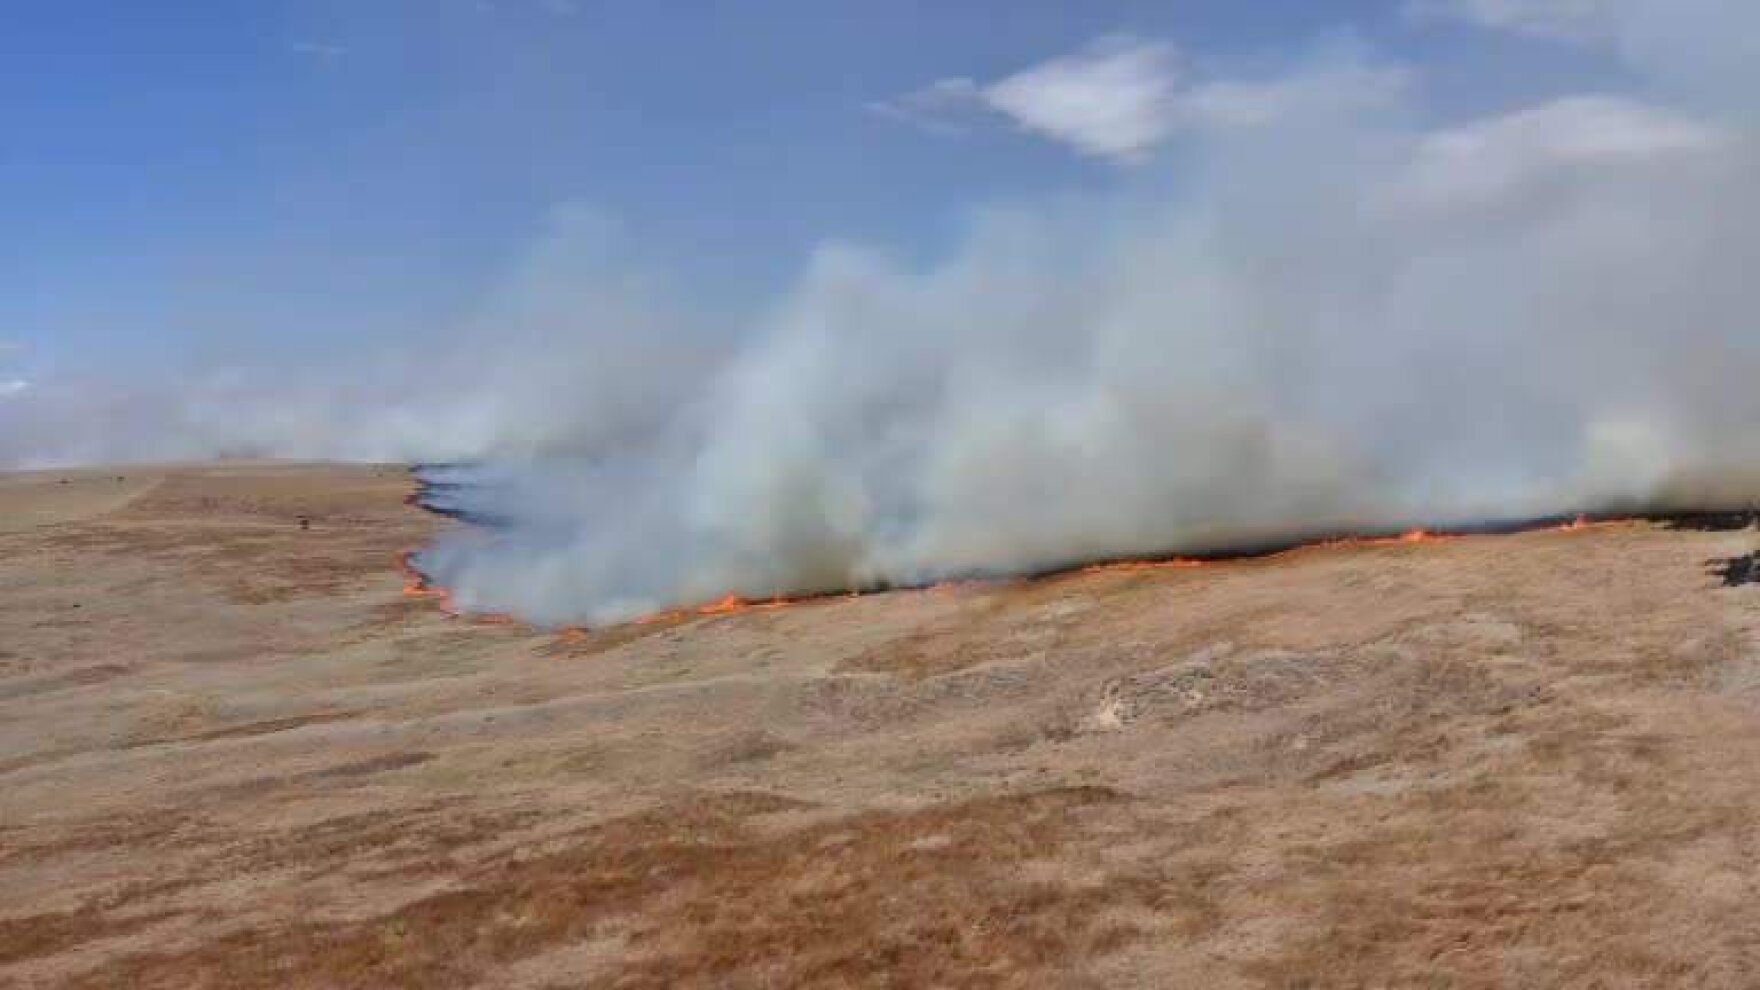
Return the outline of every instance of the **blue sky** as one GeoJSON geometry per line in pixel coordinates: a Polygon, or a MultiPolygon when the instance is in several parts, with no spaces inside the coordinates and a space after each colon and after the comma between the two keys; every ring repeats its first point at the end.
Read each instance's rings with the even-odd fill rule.
{"type": "Polygon", "coordinates": [[[1342,41],[1425,66],[1436,106],[1468,111],[1503,98],[1514,77],[1524,90],[1565,87],[1601,69],[1591,56],[1418,22],[1403,5],[1377,0],[923,2],[784,0],[655,3],[636,0],[314,0],[136,3],[113,0],[22,0],[9,6],[0,40],[0,220],[9,234],[0,250],[0,336],[33,371],[260,355],[419,332],[469,309],[518,259],[558,204],[587,204],[615,222],[622,256],[669,271],[703,306],[736,312],[771,295],[827,237],[881,244],[907,254],[935,251],[973,206],[1140,181],[1142,173],[993,122],[950,137],[873,111],[938,79],[996,80],[1111,35],[1166,41],[1192,73],[1250,75],[1309,47],[1342,41]]]}

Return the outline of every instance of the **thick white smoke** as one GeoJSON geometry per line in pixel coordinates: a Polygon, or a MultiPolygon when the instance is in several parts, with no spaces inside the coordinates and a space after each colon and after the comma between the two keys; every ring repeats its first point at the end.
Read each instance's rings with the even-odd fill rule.
{"type": "Polygon", "coordinates": [[[665,443],[542,486],[566,498],[534,497],[529,485],[489,483],[476,498],[528,506],[510,515],[543,523],[441,545],[423,559],[467,604],[551,621],[600,620],[730,593],[751,597],[1040,569],[1100,558],[1211,548],[1323,530],[1503,518],[1625,506],[1727,503],[1760,495],[1760,338],[1751,273],[1760,267],[1760,157],[1742,115],[1718,105],[1579,94],[1444,128],[1414,128],[1398,106],[1366,117],[1350,102],[1306,101],[1304,114],[1251,128],[1204,133],[1185,181],[1110,201],[990,213],[946,261],[912,270],[857,246],[828,246],[665,443]]]}
{"type": "MultiPolygon", "coordinates": [[[[1753,272],[1760,271],[1760,150],[1751,127],[1753,63],[1728,53],[1721,29],[1753,18],[1719,0],[1697,0],[1709,58],[1678,57],[1677,23],[1657,25],[1661,2],[1588,4],[1598,38],[1654,83],[1624,92],[1566,96],[1447,126],[1428,125],[1417,96],[1362,101],[1360,81],[1402,78],[1394,68],[1337,59],[1265,85],[1226,89],[1255,113],[1180,116],[1173,174],[1141,170],[1116,197],[989,210],[944,260],[917,267],[855,244],[822,247],[792,289],[748,331],[715,335],[647,303],[660,295],[600,283],[562,303],[597,307],[588,344],[537,330],[484,380],[443,390],[458,442],[413,452],[427,458],[488,457],[496,463],[461,473],[457,504],[503,525],[441,541],[420,562],[468,608],[508,611],[542,622],[598,622],[731,593],[751,598],[1042,569],[1102,558],[1202,550],[1331,530],[1516,518],[1580,510],[1747,501],[1760,493],[1760,339],[1753,272]],[[705,341],[739,342],[722,361],[705,341]]],[[[541,306],[526,326],[582,325],[573,314],[541,306]]]]}

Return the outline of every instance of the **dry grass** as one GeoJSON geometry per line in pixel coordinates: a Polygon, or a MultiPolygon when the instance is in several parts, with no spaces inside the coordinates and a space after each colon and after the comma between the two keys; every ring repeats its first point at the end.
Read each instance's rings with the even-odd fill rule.
{"type": "Polygon", "coordinates": [[[1750,986],[1760,984],[1760,650],[1760,588],[1722,588],[1703,562],[1752,550],[1753,534],[1670,532],[1636,526],[1414,546],[1337,548],[1203,570],[1069,575],[1046,581],[872,597],[712,619],[688,616],[564,636],[454,621],[400,595],[394,555],[427,539],[437,522],[402,505],[409,481],[391,470],[228,466],[73,480],[0,479],[0,713],[0,985],[27,987],[1319,987],[1750,986]]]}
{"type": "Polygon", "coordinates": [[[1119,799],[1102,789],[1063,789],[908,812],[869,813],[797,829],[755,829],[750,818],[796,809],[795,802],[756,793],[709,797],[606,823],[541,856],[504,858],[458,886],[364,923],[308,924],[236,932],[186,952],[124,957],[73,982],[75,986],[191,987],[466,986],[510,964],[567,944],[616,937],[628,954],[603,985],[625,988],[806,985],[871,986],[1038,986],[1054,976],[1070,977],[1068,962],[1124,944],[1141,933],[1114,916],[1123,908],[1177,907],[1185,893],[1132,874],[1062,882],[1023,875],[1022,868],[1083,843],[1086,822],[1119,799]]]}

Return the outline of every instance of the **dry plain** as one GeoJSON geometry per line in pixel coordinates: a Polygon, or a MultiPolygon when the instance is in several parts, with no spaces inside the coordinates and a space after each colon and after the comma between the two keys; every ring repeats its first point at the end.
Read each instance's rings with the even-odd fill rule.
{"type": "Polygon", "coordinates": [[[1195,569],[1123,570],[664,619],[571,635],[444,616],[431,599],[405,597],[396,558],[447,523],[404,503],[414,482],[402,467],[222,464],[0,476],[0,987],[1483,987],[1756,986],[1760,978],[1760,587],[1724,588],[1706,562],[1756,549],[1753,532],[1686,532],[1640,523],[1413,544],[1336,546],[1195,569]]]}

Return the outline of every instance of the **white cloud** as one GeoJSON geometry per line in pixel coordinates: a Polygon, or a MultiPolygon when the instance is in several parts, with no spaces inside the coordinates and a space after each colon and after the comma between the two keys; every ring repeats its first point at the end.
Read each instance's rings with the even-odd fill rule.
{"type": "Polygon", "coordinates": [[[23,394],[32,387],[32,383],[24,379],[8,379],[0,381],[0,400],[23,394]]]}
{"type": "Polygon", "coordinates": [[[1046,62],[996,82],[981,91],[984,102],[1028,131],[1069,145],[1084,154],[1124,162],[1139,161],[1166,138],[1172,126],[1171,108],[1178,61],[1170,45],[1128,38],[1114,38],[1100,41],[1077,53],[1046,62]]]}
{"type": "Polygon", "coordinates": [[[965,77],[952,77],[940,80],[896,99],[870,102],[866,107],[871,112],[939,134],[955,135],[965,133],[969,128],[960,118],[981,107],[983,101],[981,92],[974,81],[965,77]]]}
{"type": "Polygon", "coordinates": [[[1251,80],[1216,80],[1180,87],[1180,57],[1169,43],[1117,35],[984,85],[968,77],[947,77],[896,99],[868,104],[869,111],[937,133],[962,134],[986,114],[1003,116],[1025,131],[1068,146],[1082,154],[1126,165],[1141,162],[1180,131],[1262,128],[1290,116],[1374,108],[1398,102],[1409,88],[1410,73],[1401,68],[1369,66],[1356,61],[1324,65],[1288,76],[1251,80]]]}
{"type": "Polygon", "coordinates": [[[1419,22],[1448,21],[1518,36],[1582,45],[1617,58],[1674,101],[1691,103],[1696,107],[1753,118],[1756,112],[1748,95],[1760,86],[1760,3],[1755,0],[1405,0],[1407,14],[1419,22]]]}
{"type": "Polygon", "coordinates": [[[1475,203],[1497,198],[1564,169],[1589,165],[1639,164],[1713,150],[1726,144],[1731,137],[1716,126],[1658,107],[1615,96],[1575,96],[1434,133],[1421,140],[1411,175],[1401,195],[1431,204],[1475,203]]]}
{"type": "Polygon", "coordinates": [[[938,134],[962,134],[987,114],[1004,116],[1022,130],[1068,146],[1082,154],[1124,164],[1141,161],[1167,137],[1174,124],[1172,106],[1178,57],[1170,45],[1123,36],[1099,40],[1080,50],[983,85],[968,77],[947,77],[897,98],[867,104],[868,111],[938,134]]]}
{"type": "Polygon", "coordinates": [[[1583,42],[1607,39],[1613,29],[1616,0],[1410,0],[1406,7],[1408,15],[1420,21],[1453,20],[1489,29],[1547,38],[1583,42]]]}
{"type": "Polygon", "coordinates": [[[1298,115],[1369,109],[1395,104],[1411,89],[1411,72],[1400,68],[1352,64],[1277,79],[1253,81],[1225,80],[1198,85],[1180,94],[1174,106],[1175,116],[1182,125],[1214,129],[1261,127],[1298,115]]]}

